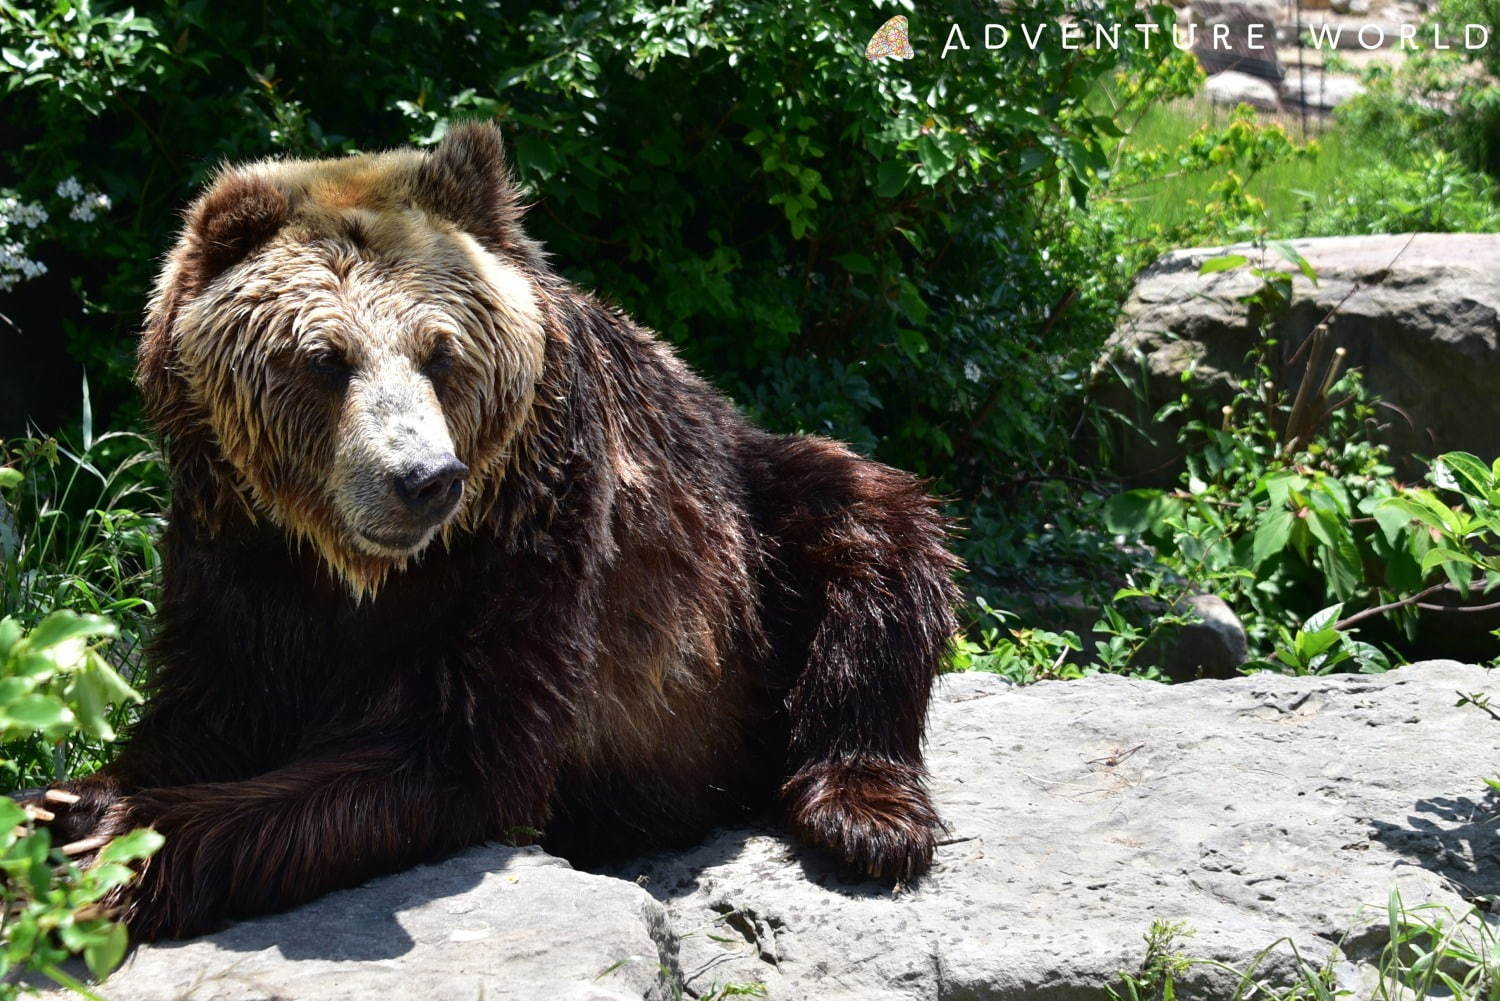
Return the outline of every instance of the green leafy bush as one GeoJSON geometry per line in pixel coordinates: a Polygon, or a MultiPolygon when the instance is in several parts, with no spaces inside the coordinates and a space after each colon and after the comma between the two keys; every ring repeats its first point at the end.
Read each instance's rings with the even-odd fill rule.
{"type": "Polygon", "coordinates": [[[1382,502],[1374,513],[1393,532],[1414,525],[1424,530],[1417,533],[1434,541],[1421,555],[1420,572],[1440,570],[1447,576],[1451,588],[1466,597],[1473,590],[1489,591],[1500,584],[1500,458],[1488,464],[1470,453],[1452,452],[1440,456],[1429,475],[1439,492],[1456,496],[1456,505],[1444,502],[1436,491],[1424,488],[1408,488],[1382,502]]]}
{"type": "Polygon", "coordinates": [[[1328,198],[1316,214],[1309,213],[1290,235],[1305,236],[1392,232],[1500,232],[1500,206],[1495,201],[1493,180],[1466,168],[1456,157],[1442,150],[1419,153],[1411,164],[1376,164],[1354,171],[1333,198],[1328,198]]]}
{"type": "MultiPolygon", "coordinates": [[[[1217,592],[1242,616],[1253,647],[1268,652],[1245,667],[1303,674],[1343,669],[1386,670],[1392,661],[1386,653],[1350,634],[1355,624],[1385,625],[1387,638],[1412,637],[1424,598],[1446,589],[1464,598],[1500,585],[1500,561],[1493,556],[1500,534],[1500,460],[1489,466],[1469,454],[1454,453],[1440,457],[1431,474],[1439,488],[1458,495],[1454,506],[1430,491],[1393,480],[1387,447],[1372,437],[1375,413],[1357,370],[1344,368],[1342,349],[1330,349],[1321,323],[1292,354],[1302,360],[1294,378],[1269,364],[1277,342],[1268,335],[1274,317],[1287,301],[1291,272],[1252,266],[1262,285],[1245,299],[1252,315],[1260,318],[1260,338],[1246,362],[1250,370],[1216,423],[1190,418],[1178,436],[1187,458],[1178,490],[1139,489],[1117,494],[1103,505],[1103,522],[1113,533],[1149,543],[1166,571],[1187,587],[1217,592]]],[[[1204,272],[1247,266],[1244,256],[1230,255],[1205,261],[1204,272]]],[[[1193,401],[1188,393],[1156,414],[1192,413],[1193,401]]],[[[1284,243],[1276,248],[1314,281],[1306,262],[1284,243]]]]}
{"type": "MultiPolygon", "coordinates": [[[[26,629],[49,594],[98,595],[98,567],[75,548],[73,562],[62,566],[54,546],[68,527],[62,524],[63,510],[42,508],[37,520],[17,521],[6,498],[14,499],[27,479],[20,468],[0,465],[0,525],[4,530],[0,567],[5,573],[4,607],[15,612],[0,618],[0,765],[8,788],[30,783],[45,784],[67,768],[69,739],[92,750],[92,759],[104,755],[123,706],[141,699],[102,651],[120,634],[116,624],[101,615],[52,610],[26,629]]],[[[107,894],[132,877],[131,863],[148,857],[162,842],[151,830],[134,831],[101,848],[96,862],[84,871],[53,849],[49,830],[35,821],[46,820],[45,804],[24,808],[0,796],[0,992],[0,999],[20,996],[11,974],[35,970],[66,986],[88,992],[58,965],[70,955],[81,954],[95,977],[104,977],[122,960],[127,944],[125,928],[110,921],[98,906],[107,894]]],[[[36,458],[44,449],[30,450],[31,466],[46,476],[54,471],[36,458]]],[[[73,534],[73,543],[87,543],[96,526],[73,534]]],[[[121,607],[128,611],[135,603],[127,597],[121,607]]],[[[75,472],[86,463],[75,456],[75,472]]]]}
{"type": "MultiPolygon", "coordinates": [[[[100,851],[97,863],[82,871],[53,849],[48,828],[34,824],[36,807],[26,811],[9,798],[0,798],[0,951],[0,978],[21,970],[36,970],[69,987],[82,986],[58,967],[69,955],[82,954],[95,977],[105,977],[122,959],[128,942],[124,927],[110,922],[95,906],[113,889],[132,878],[130,863],[149,856],[162,843],[159,834],[142,829],[114,840],[100,851]]],[[[107,704],[140,698],[101,655],[96,644],[115,635],[114,625],[103,618],[58,610],[27,633],[13,617],[0,618],[0,742],[32,734],[55,742],[79,728],[99,739],[113,740],[107,704]]],[[[0,981],[0,999],[20,996],[16,984],[0,981]]],[[[14,767],[8,757],[0,765],[14,767]]]]}
{"type": "Polygon", "coordinates": [[[1348,961],[1341,941],[1320,961],[1302,954],[1291,938],[1282,938],[1260,950],[1243,968],[1191,956],[1182,948],[1193,930],[1183,922],[1154,921],[1145,936],[1146,952],[1138,970],[1120,972],[1117,985],[1105,985],[1110,1001],[1175,1001],[1179,984],[1195,967],[1210,969],[1235,985],[1232,994],[1222,995],[1229,1001],[1328,1001],[1355,996],[1372,1001],[1392,1001],[1399,998],[1445,997],[1458,1001],[1494,1001],[1500,994],[1500,937],[1483,901],[1459,913],[1442,904],[1430,903],[1406,907],[1398,890],[1392,888],[1385,905],[1384,943],[1372,964],[1375,982],[1357,995],[1341,986],[1337,966],[1348,961]],[[1291,978],[1272,975],[1269,960],[1275,953],[1290,960],[1291,978]]]}
{"type": "MultiPolygon", "coordinates": [[[[118,838],[101,850],[98,863],[83,871],[52,850],[51,831],[33,824],[36,806],[28,812],[8,798],[0,798],[0,900],[4,911],[0,921],[0,976],[19,969],[35,969],[70,987],[76,982],[57,965],[72,954],[82,953],[95,977],[105,976],[123,959],[127,933],[92,907],[130,877],[129,863],[148,856],[160,845],[160,835],[146,829],[118,838]]],[[[31,735],[57,741],[79,728],[103,740],[114,740],[107,708],[112,701],[139,701],[139,697],[100,654],[97,643],[114,635],[114,624],[104,618],[58,610],[27,633],[14,617],[0,619],[0,742],[31,735]]],[[[14,983],[0,985],[0,998],[19,995],[14,983]]],[[[13,762],[3,757],[0,764],[13,768],[13,762]]]]}
{"type": "MultiPolygon", "coordinates": [[[[137,685],[145,680],[144,654],[160,569],[157,541],[164,525],[162,469],[155,448],[142,436],[118,431],[94,439],[88,419],[83,422],[82,446],[74,450],[54,438],[27,438],[9,443],[0,454],[7,464],[0,466],[0,612],[24,628],[38,627],[55,609],[66,608],[109,623],[111,642],[90,659],[102,658],[110,669],[137,685]]],[[[89,711],[88,725],[60,740],[39,732],[28,736],[2,735],[7,772],[0,775],[0,790],[31,786],[90,772],[108,759],[108,741],[133,712],[130,699],[107,697],[89,711]]]]}

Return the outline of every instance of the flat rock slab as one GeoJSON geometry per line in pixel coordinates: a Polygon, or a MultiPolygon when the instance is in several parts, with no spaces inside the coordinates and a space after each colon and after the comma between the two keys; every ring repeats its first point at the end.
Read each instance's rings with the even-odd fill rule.
{"type": "MultiPolygon", "coordinates": [[[[112,1001],[401,998],[620,999],[700,997],[728,984],[763,984],[772,999],[835,1001],[1081,1001],[1105,998],[1105,987],[1143,958],[1142,936],[1154,919],[1186,923],[1196,931],[1183,945],[1192,956],[1246,965],[1264,948],[1285,937],[1316,964],[1341,943],[1340,981],[1358,987],[1385,941],[1385,901],[1395,887],[1409,906],[1431,901],[1463,911],[1468,897],[1500,893],[1500,841],[1493,818],[1500,808],[1482,780],[1500,770],[1500,723],[1475,706],[1457,706],[1459,692],[1500,692],[1500,675],[1450,662],[1430,662],[1383,675],[1295,678],[1268,675],[1174,686],[1110,677],[1018,687],[978,673],[945,678],[934,706],[929,751],[938,803],[952,830],[929,878],[904,891],[844,877],[823,858],[795,848],[766,828],[722,831],[694,850],[631,862],[607,876],[576,872],[536,851],[488,847],[326,898],[290,914],[246,922],[203,940],[142,948],[102,990],[112,1001]]],[[[1229,997],[1223,975],[1195,966],[1182,997],[1229,997]]],[[[1287,978],[1292,954],[1282,947],[1258,971],[1271,980],[1287,978]]]]}
{"type": "MultiPolygon", "coordinates": [[[[1352,986],[1384,943],[1385,902],[1395,886],[1409,905],[1433,900],[1466,910],[1462,893],[1500,893],[1500,842],[1483,778],[1500,770],[1500,723],[1474,707],[1456,707],[1457,692],[1500,691],[1500,675],[1448,662],[1433,662],[1378,676],[1294,678],[1268,675],[1174,686],[1110,677],[1015,688],[994,677],[967,675],[947,679],[932,719],[930,755],[939,807],[953,830],[928,880],[899,895],[866,882],[844,881],[820,860],[793,853],[779,838],[741,831],[723,833],[695,851],[624,869],[670,906],[689,991],[705,994],[714,983],[762,981],[773,998],[866,1001],[1101,999],[1120,970],[1137,968],[1151,920],[1184,921],[1197,932],[1184,943],[1191,955],[1248,965],[1257,952],[1286,936],[1316,964],[1341,940],[1349,959],[1339,973],[1352,986]]],[[[1200,997],[1230,997],[1223,981],[1200,967],[1190,976],[1200,997]]],[[[1259,972],[1285,978],[1292,954],[1283,948],[1259,972]]]]}
{"type": "MultiPolygon", "coordinates": [[[[239,923],[206,938],[140,947],[100,990],[108,1001],[512,1001],[636,1001],[675,998],[676,975],[662,965],[674,948],[663,908],[640,888],[625,881],[578,872],[537,849],[487,845],[453,858],[326,896],[293,912],[239,923]]],[[[48,998],[76,999],[76,995],[58,992],[48,998]]]]}

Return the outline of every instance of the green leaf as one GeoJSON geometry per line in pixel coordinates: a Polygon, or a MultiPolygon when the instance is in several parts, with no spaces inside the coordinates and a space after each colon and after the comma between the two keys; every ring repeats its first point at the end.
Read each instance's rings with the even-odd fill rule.
{"type": "Polygon", "coordinates": [[[86,675],[79,674],[72,677],[63,692],[64,697],[73,708],[81,728],[90,735],[105,741],[114,741],[115,735],[108,719],[108,707],[98,686],[92,684],[86,675]]]}
{"type": "Polygon", "coordinates": [[[920,356],[929,350],[929,344],[920,332],[902,327],[896,331],[899,343],[902,349],[912,361],[920,361],[920,356]]]}
{"type": "Polygon", "coordinates": [[[0,720],[14,726],[39,730],[61,726],[74,721],[73,713],[55,697],[39,694],[22,698],[0,709],[0,720]]]}
{"type": "Polygon", "coordinates": [[[1339,641],[1341,634],[1332,628],[1304,629],[1298,632],[1295,643],[1297,653],[1304,662],[1309,662],[1326,651],[1339,641]]]}
{"type": "Polygon", "coordinates": [[[12,828],[22,824],[26,821],[27,817],[21,806],[7,796],[0,796],[0,832],[9,832],[12,828]]]}
{"type": "Polygon", "coordinates": [[[1448,452],[1439,457],[1438,462],[1463,479],[1471,488],[1466,492],[1487,500],[1495,487],[1490,467],[1473,455],[1465,452],[1448,452]]]}
{"type": "Polygon", "coordinates": [[[952,154],[947,150],[931,135],[924,135],[919,137],[917,144],[917,151],[924,170],[924,181],[929,185],[935,185],[954,168],[956,161],[952,154]]]}
{"type": "Polygon", "coordinates": [[[21,483],[24,479],[23,475],[19,470],[9,467],[0,467],[0,489],[9,488],[13,487],[21,483]]]}
{"type": "Polygon", "coordinates": [[[1423,556],[1421,563],[1421,571],[1424,576],[1434,568],[1441,565],[1452,564],[1479,566],[1478,560],[1468,554],[1444,547],[1434,547],[1423,556]]]}
{"type": "Polygon", "coordinates": [[[1296,266],[1305,277],[1315,285],[1318,285],[1318,277],[1316,272],[1309,263],[1288,241],[1271,241],[1270,246],[1278,252],[1282,257],[1296,266]]]}
{"type": "Polygon", "coordinates": [[[150,828],[138,828],[115,838],[100,851],[99,858],[100,863],[119,863],[123,864],[149,857],[157,851],[164,843],[163,835],[150,828]]]}
{"type": "Polygon", "coordinates": [[[92,448],[94,440],[93,413],[90,390],[86,368],[82,376],[82,403],[81,430],[82,446],[85,453],[92,448]]]}
{"type": "Polygon", "coordinates": [[[1344,606],[1343,602],[1324,608],[1307,619],[1301,627],[1304,632],[1315,633],[1330,628],[1339,620],[1344,606]]]}
{"type": "Polygon", "coordinates": [[[1257,485],[1258,489],[1264,489],[1273,507],[1286,507],[1291,494],[1306,490],[1310,481],[1305,477],[1292,471],[1283,471],[1269,474],[1261,479],[1257,485]]]}
{"type": "Polygon", "coordinates": [[[1137,489],[1113,496],[1105,503],[1103,513],[1105,526],[1113,534],[1132,536],[1147,534],[1159,528],[1169,518],[1180,512],[1182,508],[1180,501],[1154,489],[1137,489]]]}
{"type": "Polygon", "coordinates": [[[90,682],[100,688],[100,697],[109,702],[118,703],[129,701],[138,703],[143,701],[141,694],[135,689],[100,655],[96,651],[90,650],[86,658],[86,675],[90,682]]]}
{"type": "Polygon", "coordinates": [[[0,662],[3,662],[20,639],[22,635],[22,628],[19,622],[12,617],[6,616],[0,623],[0,662]]]}
{"type": "Polygon", "coordinates": [[[1200,274],[1208,274],[1238,268],[1246,264],[1248,259],[1244,255],[1236,254],[1231,254],[1205,260],[1200,267],[1200,274]]]}
{"type": "Polygon", "coordinates": [[[0,707],[3,707],[30,693],[36,684],[33,679],[21,677],[9,677],[0,679],[0,707]]]}
{"type": "Polygon", "coordinates": [[[1296,521],[1292,512],[1283,509],[1272,513],[1261,521],[1254,534],[1251,555],[1252,569],[1257,569],[1267,560],[1283,551],[1286,547],[1296,521]]]}
{"type": "Polygon", "coordinates": [[[1374,509],[1373,516],[1379,527],[1386,542],[1393,547],[1399,547],[1400,542],[1412,520],[1410,514],[1399,508],[1381,503],[1374,509]]]}
{"type": "Polygon", "coordinates": [[[866,255],[851,252],[839,256],[834,259],[848,271],[853,274],[870,275],[874,274],[876,270],[874,265],[866,255]]]}
{"type": "Polygon", "coordinates": [[[879,197],[886,198],[894,197],[904,189],[911,175],[911,166],[902,160],[888,160],[881,163],[877,169],[876,192],[879,197]]]}
{"type": "Polygon", "coordinates": [[[116,631],[115,625],[107,619],[96,615],[80,615],[69,610],[59,610],[49,615],[31,631],[26,641],[28,649],[34,652],[53,648],[71,639],[96,636],[113,636],[116,631]]]}
{"type": "Polygon", "coordinates": [[[1423,524],[1441,531],[1451,531],[1456,525],[1457,520],[1454,512],[1437,500],[1430,492],[1423,490],[1407,490],[1403,496],[1390,498],[1382,502],[1377,511],[1387,508],[1400,511],[1423,524]]]}
{"type": "Polygon", "coordinates": [[[128,946],[128,935],[124,924],[109,924],[102,934],[92,940],[84,949],[85,962],[95,978],[101,980],[108,976],[122,961],[128,946]]]}

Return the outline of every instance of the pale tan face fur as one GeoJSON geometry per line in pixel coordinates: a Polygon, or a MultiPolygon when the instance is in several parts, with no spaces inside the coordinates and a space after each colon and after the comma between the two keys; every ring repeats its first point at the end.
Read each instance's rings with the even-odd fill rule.
{"type": "Polygon", "coordinates": [[[503,470],[508,446],[528,413],[541,372],[544,337],[537,294],[521,269],[483,248],[475,239],[400,196],[414,154],[395,153],[330,162],[261,164],[239,170],[264,179],[289,196],[291,219],[270,241],[214,279],[178,313],[173,334],[178,368],[227,461],[246,485],[251,509],[312,544],[358,596],[373,592],[388,573],[418,556],[441,535],[463,530],[475,518],[475,496],[503,470]],[[435,479],[420,505],[407,488],[431,472],[435,479]]]}

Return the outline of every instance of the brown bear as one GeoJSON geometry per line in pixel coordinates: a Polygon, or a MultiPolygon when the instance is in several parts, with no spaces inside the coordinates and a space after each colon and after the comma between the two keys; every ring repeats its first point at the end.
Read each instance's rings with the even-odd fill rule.
{"type": "Polygon", "coordinates": [[[158,283],[139,350],[138,382],[169,455],[173,489],[149,703],[115,763],[47,794],[55,838],[85,861],[108,836],[149,824],[167,840],[114,905],[138,938],[192,935],[230,917],[271,911],[478,843],[540,829],[546,847],[578,861],[693,842],[715,824],[773,803],[794,836],[873,876],[905,881],[928,867],[941,825],[925,790],[921,745],[930,687],[954,630],[954,571],[942,517],[917,480],[822,438],[774,435],[755,428],[646,329],[562,279],[520,227],[518,196],[492,125],[458,125],[432,153],[408,150],[317,161],[270,161],[225,169],[192,208],[158,283]]]}

